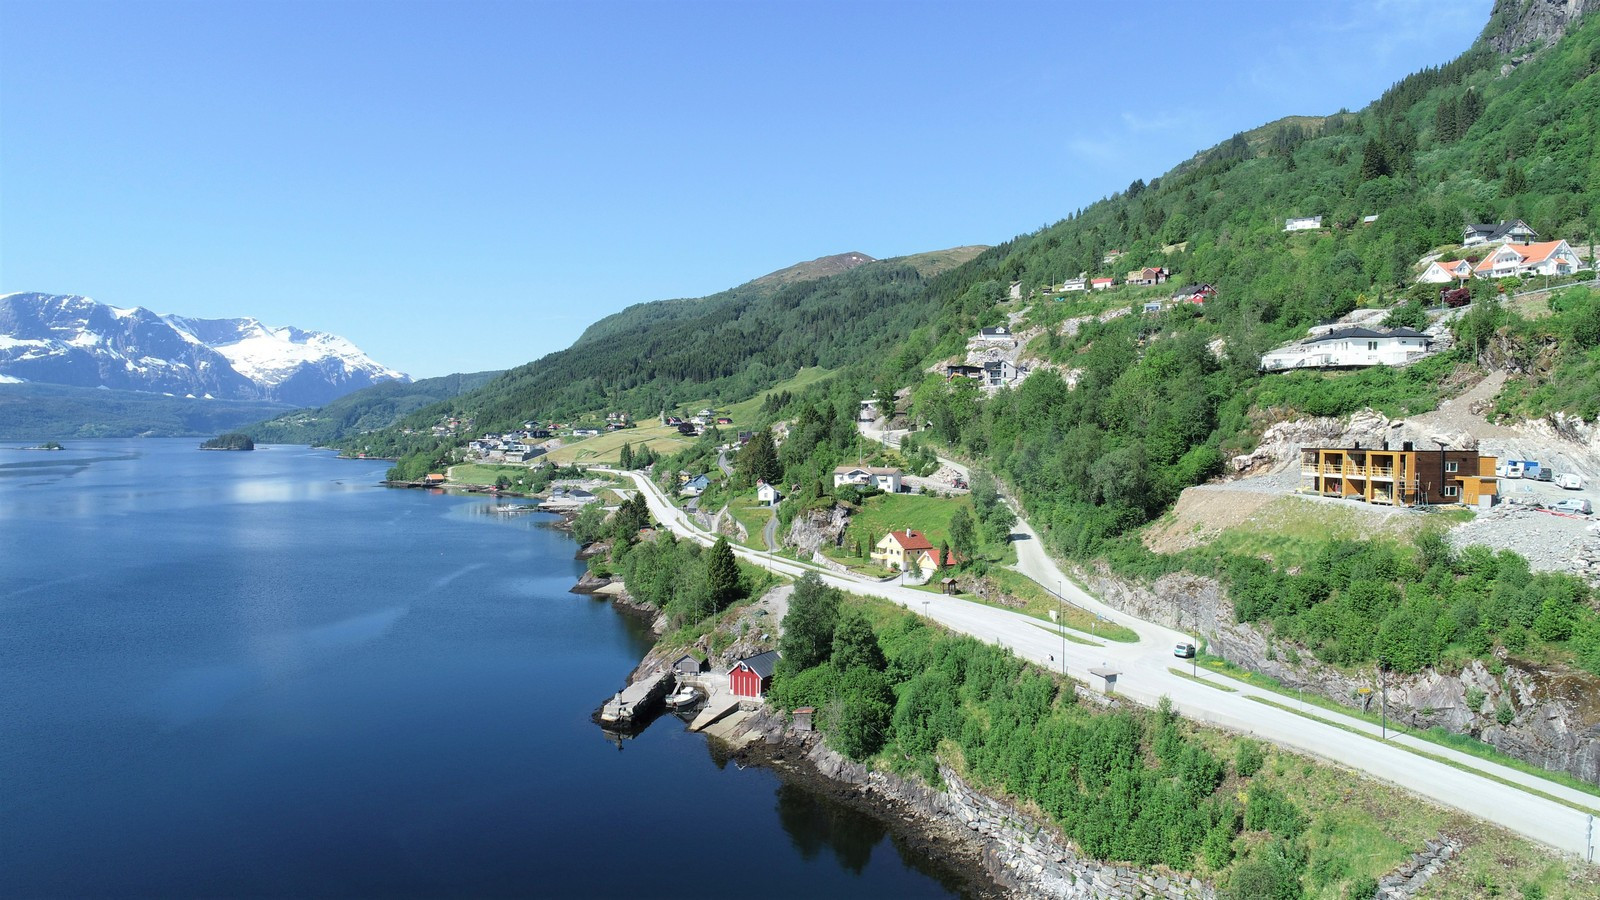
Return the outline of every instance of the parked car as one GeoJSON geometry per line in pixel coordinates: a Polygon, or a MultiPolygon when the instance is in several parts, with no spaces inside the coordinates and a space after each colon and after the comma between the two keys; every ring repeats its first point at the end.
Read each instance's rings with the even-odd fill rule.
{"type": "Polygon", "coordinates": [[[1575,473],[1564,473],[1556,477],[1555,482],[1559,487],[1569,490],[1580,490],[1583,484],[1583,480],[1582,476],[1575,473]]]}
{"type": "Polygon", "coordinates": [[[1547,466],[1541,466],[1536,473],[1536,480],[1544,482],[1550,482],[1554,481],[1555,475],[1554,470],[1547,466]]]}
{"type": "Polygon", "coordinates": [[[1593,506],[1589,500],[1580,498],[1568,498],[1557,501],[1549,508],[1553,511],[1581,515],[1590,515],[1593,511],[1593,506]]]}
{"type": "Polygon", "coordinates": [[[1196,648],[1194,644],[1183,642],[1175,644],[1174,651],[1174,655],[1179,658],[1183,658],[1187,659],[1196,657],[1196,648]]]}

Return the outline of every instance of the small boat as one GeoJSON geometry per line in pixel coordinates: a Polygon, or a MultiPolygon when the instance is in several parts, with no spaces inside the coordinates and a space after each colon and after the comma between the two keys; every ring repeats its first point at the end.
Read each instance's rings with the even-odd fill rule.
{"type": "Polygon", "coordinates": [[[668,707],[674,709],[683,709],[694,705],[703,699],[702,692],[697,688],[688,684],[683,684],[671,695],[666,698],[665,702],[668,707]]]}

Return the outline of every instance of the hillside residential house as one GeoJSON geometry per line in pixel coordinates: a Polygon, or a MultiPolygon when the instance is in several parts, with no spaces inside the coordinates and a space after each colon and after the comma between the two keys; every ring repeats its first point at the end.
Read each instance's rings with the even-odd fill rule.
{"type": "Polygon", "coordinates": [[[684,484],[679,493],[685,496],[697,497],[709,488],[709,480],[706,475],[702,474],[694,477],[684,484]]]}
{"type": "Polygon", "coordinates": [[[901,469],[890,467],[856,466],[840,466],[835,468],[833,475],[834,487],[849,484],[861,486],[875,487],[888,493],[896,493],[900,492],[903,474],[901,469]]]}
{"type": "Polygon", "coordinates": [[[1146,314],[1158,313],[1162,311],[1163,307],[1163,303],[1160,300],[1147,302],[1143,305],[1142,312],[1146,314]]]}
{"type": "Polygon", "coordinates": [[[1015,342],[1015,335],[1005,325],[987,328],[981,328],[977,337],[972,340],[976,342],[985,343],[1008,344],[1015,342]]]}
{"type": "Polygon", "coordinates": [[[1022,297],[1022,287],[1020,281],[1012,281],[1009,287],[1008,296],[1009,300],[1020,300],[1022,297]]]}
{"type": "Polygon", "coordinates": [[[1580,259],[1564,239],[1539,243],[1506,243],[1480,261],[1473,271],[1475,277],[1495,278],[1532,275],[1558,275],[1571,274],[1581,267],[1580,259]]]}
{"type": "Polygon", "coordinates": [[[1496,459],[1470,450],[1417,450],[1409,440],[1397,450],[1390,450],[1386,442],[1381,448],[1303,448],[1301,460],[1302,475],[1310,479],[1309,491],[1322,495],[1404,507],[1434,504],[1478,505],[1482,499],[1497,495],[1496,459]]]}
{"type": "Polygon", "coordinates": [[[1447,283],[1468,278],[1472,275],[1472,264],[1466,260],[1453,260],[1449,261],[1435,261],[1429,265],[1417,279],[1419,283],[1447,283]]]}
{"type": "Polygon", "coordinates": [[[1111,288],[1115,281],[1109,277],[1096,278],[1090,280],[1090,284],[1094,290],[1103,290],[1111,288]]]}
{"type": "Polygon", "coordinates": [[[1379,218],[1379,214],[1371,214],[1363,217],[1361,221],[1363,225],[1368,225],[1375,224],[1379,218]]]}
{"type": "Polygon", "coordinates": [[[925,551],[935,551],[934,547],[923,533],[913,530],[891,531],[880,540],[870,555],[871,559],[881,562],[885,568],[907,570],[917,564],[918,557],[925,551]]]}
{"type": "Polygon", "coordinates": [[[1216,297],[1217,292],[1214,286],[1208,283],[1194,283],[1185,286],[1176,291],[1170,299],[1175,303],[1203,304],[1206,300],[1216,297]]]}
{"type": "Polygon", "coordinates": [[[974,379],[981,379],[983,376],[983,367],[964,364],[951,364],[946,366],[946,376],[948,380],[958,377],[962,377],[974,379]]]}
{"type": "Polygon", "coordinates": [[[1027,367],[1017,366],[1006,359],[985,362],[982,367],[984,384],[992,387],[996,387],[1015,382],[1024,377],[1028,371],[1027,367]]]}
{"type": "Polygon", "coordinates": [[[1316,216],[1312,217],[1299,217],[1286,219],[1285,232],[1289,232],[1307,230],[1313,230],[1321,228],[1322,220],[1322,216],[1316,216]]]}
{"type": "Polygon", "coordinates": [[[763,481],[758,481],[757,492],[757,497],[758,501],[769,506],[775,506],[782,500],[782,494],[775,487],[763,481]]]}
{"type": "Polygon", "coordinates": [[[729,685],[731,693],[735,696],[761,698],[766,690],[770,688],[775,667],[780,657],[778,651],[768,651],[740,660],[733,665],[729,672],[729,685]]]}
{"type": "MultiPolygon", "coordinates": [[[[931,578],[940,567],[938,561],[939,549],[931,547],[918,554],[915,560],[917,566],[926,578],[931,578]]],[[[960,563],[960,559],[954,551],[947,551],[946,565],[954,567],[960,563]]]]}
{"type": "Polygon", "coordinates": [[[1129,272],[1126,278],[1126,283],[1133,285],[1151,285],[1165,283],[1170,275],[1169,271],[1163,267],[1144,267],[1129,272]]]}
{"type": "Polygon", "coordinates": [[[1403,365],[1424,357],[1430,352],[1431,337],[1409,328],[1397,328],[1386,332],[1360,327],[1350,327],[1335,330],[1286,345],[1263,355],[1260,368],[1264,371],[1380,365],[1403,365]]]}
{"type": "Polygon", "coordinates": [[[1104,265],[1110,265],[1123,256],[1126,251],[1117,249],[1113,249],[1106,252],[1103,256],[1101,262],[1104,265]]]}
{"type": "Polygon", "coordinates": [[[1085,291],[1087,286],[1087,278],[1082,277],[1071,279],[1067,279],[1063,284],[1061,288],[1061,292],[1078,292],[1085,291]]]}
{"type": "Polygon", "coordinates": [[[1463,230],[1462,246],[1471,246],[1504,242],[1526,242],[1537,241],[1539,237],[1526,223],[1519,219],[1508,222],[1473,224],[1466,225],[1463,230]]]}

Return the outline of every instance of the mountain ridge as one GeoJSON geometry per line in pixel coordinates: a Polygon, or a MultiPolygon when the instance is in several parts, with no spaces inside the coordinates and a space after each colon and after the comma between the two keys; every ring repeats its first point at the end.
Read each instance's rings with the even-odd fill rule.
{"type": "Polygon", "coordinates": [[[321,404],[354,390],[387,380],[409,381],[409,375],[381,365],[342,336],[287,326],[270,326],[254,318],[208,319],[111,306],[80,295],[18,292],[0,295],[0,379],[219,399],[276,401],[301,406],[321,404]]]}

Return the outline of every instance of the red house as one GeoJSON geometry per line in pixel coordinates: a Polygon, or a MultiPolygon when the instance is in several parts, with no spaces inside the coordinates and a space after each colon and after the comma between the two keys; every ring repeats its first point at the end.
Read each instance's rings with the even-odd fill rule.
{"type": "Polygon", "coordinates": [[[736,696],[759,698],[770,685],[774,669],[779,657],[778,651],[768,651],[736,662],[729,672],[730,691],[736,696]]]}

